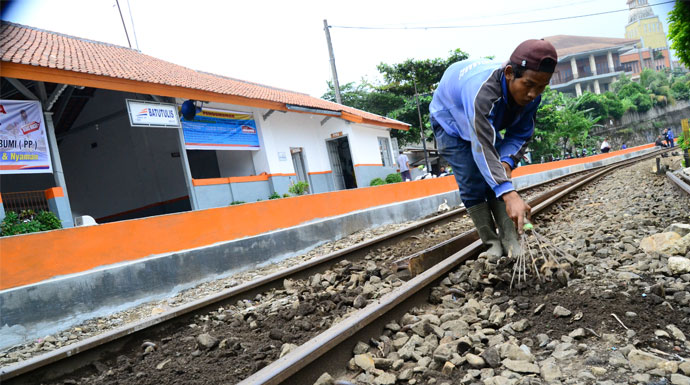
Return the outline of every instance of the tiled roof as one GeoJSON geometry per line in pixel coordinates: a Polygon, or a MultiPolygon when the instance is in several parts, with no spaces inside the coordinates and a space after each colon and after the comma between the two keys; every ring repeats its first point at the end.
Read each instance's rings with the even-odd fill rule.
{"type": "Polygon", "coordinates": [[[144,83],[149,83],[186,88],[220,94],[326,110],[345,112],[367,120],[371,123],[383,126],[390,126],[410,125],[395,120],[300,93],[194,70],[147,55],[133,49],[61,34],[18,24],[2,21],[0,28],[0,61],[57,69],[112,78],[126,79],[144,83]]]}
{"type": "Polygon", "coordinates": [[[546,37],[543,39],[550,42],[555,46],[559,59],[566,56],[582,52],[585,52],[602,49],[628,45],[639,43],[639,39],[630,39],[614,38],[598,37],[563,35],[557,35],[546,37]]]}

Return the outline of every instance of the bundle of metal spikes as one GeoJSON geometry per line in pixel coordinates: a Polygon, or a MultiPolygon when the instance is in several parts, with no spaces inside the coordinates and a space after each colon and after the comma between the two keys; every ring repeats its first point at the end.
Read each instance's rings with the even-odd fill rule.
{"type": "MultiPolygon", "coordinates": [[[[527,271],[530,270],[534,273],[539,281],[543,283],[547,280],[551,280],[554,275],[563,286],[567,286],[571,264],[567,262],[562,262],[562,258],[571,261],[575,259],[554,245],[551,241],[536,231],[532,223],[526,222],[523,228],[523,232],[520,239],[521,250],[515,256],[515,262],[513,269],[510,285],[511,291],[514,283],[520,288],[522,283],[527,284],[527,271]],[[517,282],[514,281],[517,275],[517,282]]],[[[511,252],[508,259],[512,259],[511,252]]]]}

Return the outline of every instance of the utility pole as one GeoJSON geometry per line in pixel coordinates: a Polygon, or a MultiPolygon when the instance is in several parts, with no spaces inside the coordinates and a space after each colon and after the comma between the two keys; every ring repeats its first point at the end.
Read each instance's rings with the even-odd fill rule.
{"type": "Polygon", "coordinates": [[[427,172],[431,173],[431,167],[426,146],[426,142],[424,133],[424,129],[422,119],[418,94],[416,83],[416,73],[413,77],[413,81],[415,93],[415,98],[418,112],[420,132],[420,135],[424,152],[425,161],[427,172]]]}
{"type": "Polygon", "coordinates": [[[116,3],[123,26],[127,39],[129,47],[130,48],[132,48],[131,44],[126,27],[124,20],[119,3],[119,0],[116,0],[116,3]]]}
{"type": "Polygon", "coordinates": [[[332,73],[334,90],[335,94],[336,101],[338,104],[342,104],[341,96],[340,91],[336,68],[334,56],[333,49],[330,36],[329,27],[326,19],[324,19],[324,31],[325,31],[328,48],[332,73]]]}

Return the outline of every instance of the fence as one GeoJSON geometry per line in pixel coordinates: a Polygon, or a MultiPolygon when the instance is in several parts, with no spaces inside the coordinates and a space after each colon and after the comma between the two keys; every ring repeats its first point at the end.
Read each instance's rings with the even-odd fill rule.
{"type": "Polygon", "coordinates": [[[38,191],[29,191],[10,193],[2,193],[2,202],[5,212],[14,211],[19,213],[23,210],[33,210],[34,212],[45,211],[49,211],[48,203],[43,189],[38,191]]]}

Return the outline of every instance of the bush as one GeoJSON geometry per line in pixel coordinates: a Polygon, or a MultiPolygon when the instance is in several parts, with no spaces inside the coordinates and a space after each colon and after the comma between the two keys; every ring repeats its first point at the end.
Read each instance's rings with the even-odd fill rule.
{"type": "Polygon", "coordinates": [[[281,198],[281,197],[277,192],[273,192],[269,197],[268,199],[270,200],[277,199],[281,198]]]}
{"type": "Polygon", "coordinates": [[[371,180],[370,185],[370,186],[374,186],[385,185],[386,183],[383,179],[379,178],[375,178],[371,180]]]}
{"type": "Polygon", "coordinates": [[[385,181],[387,183],[397,183],[402,182],[402,176],[398,173],[391,173],[386,176],[385,181]]]}
{"type": "Polygon", "coordinates": [[[234,201],[229,204],[231,205],[237,205],[247,203],[244,201],[234,201]]]}
{"type": "Polygon", "coordinates": [[[288,198],[291,196],[287,193],[284,193],[282,197],[284,198],[288,198]]]}
{"type": "Polygon", "coordinates": [[[308,183],[303,181],[299,181],[289,187],[289,192],[295,195],[302,195],[308,192],[309,185],[308,183]]]}
{"type": "Polygon", "coordinates": [[[5,218],[0,224],[1,235],[5,236],[29,233],[58,229],[63,228],[60,221],[55,214],[47,211],[41,211],[37,214],[32,210],[24,210],[18,214],[16,212],[12,211],[7,212],[5,218]]]}

